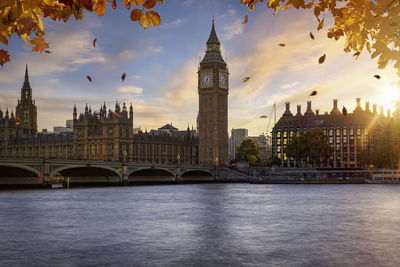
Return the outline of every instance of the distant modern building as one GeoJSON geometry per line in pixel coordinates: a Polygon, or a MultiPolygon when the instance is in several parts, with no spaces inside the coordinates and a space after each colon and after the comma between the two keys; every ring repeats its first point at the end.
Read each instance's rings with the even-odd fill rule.
{"type": "Polygon", "coordinates": [[[342,114],[338,108],[338,104],[336,99],[333,100],[333,109],[328,113],[320,114],[319,110],[313,111],[311,107],[311,101],[307,101],[307,108],[304,114],[301,113],[301,106],[297,104],[297,112],[294,116],[290,110],[290,103],[286,102],[286,109],[282,116],[272,130],[272,151],[273,155],[281,159],[282,166],[288,167],[292,167],[296,165],[296,161],[288,157],[284,151],[285,146],[290,142],[291,138],[301,131],[310,130],[316,127],[321,128],[327,137],[329,143],[334,150],[326,166],[321,161],[320,166],[329,167],[359,167],[359,155],[362,150],[371,151],[377,141],[377,135],[382,124],[393,119],[389,109],[385,117],[382,107],[378,115],[376,103],[371,113],[368,101],[365,104],[365,109],[361,109],[360,98],[357,98],[356,107],[352,113],[342,114]]]}
{"type": "Polygon", "coordinates": [[[66,120],[66,125],[65,127],[61,126],[57,126],[53,127],[53,132],[54,134],[67,133],[72,133],[73,131],[73,120],[66,120]]]}
{"type": "Polygon", "coordinates": [[[231,132],[231,136],[229,139],[229,159],[231,160],[235,160],[236,156],[236,149],[239,147],[243,140],[247,139],[248,137],[248,129],[243,128],[240,128],[236,129],[232,129],[231,132]]]}

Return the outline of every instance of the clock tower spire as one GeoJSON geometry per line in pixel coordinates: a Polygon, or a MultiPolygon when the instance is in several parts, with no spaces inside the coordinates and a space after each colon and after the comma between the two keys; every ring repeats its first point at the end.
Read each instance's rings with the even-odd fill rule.
{"type": "Polygon", "coordinates": [[[206,43],[206,53],[199,66],[198,77],[199,109],[198,122],[199,120],[199,163],[203,165],[211,165],[228,161],[228,108],[229,76],[227,64],[222,57],[220,47],[220,43],[216,33],[213,18],[211,31],[208,39],[206,43]]]}
{"type": "Polygon", "coordinates": [[[24,134],[32,134],[37,132],[37,108],[35,104],[35,100],[32,99],[32,89],[30,85],[28,73],[28,68],[26,64],[25,77],[24,82],[21,91],[21,98],[18,102],[16,109],[16,123],[22,126],[24,134]]]}

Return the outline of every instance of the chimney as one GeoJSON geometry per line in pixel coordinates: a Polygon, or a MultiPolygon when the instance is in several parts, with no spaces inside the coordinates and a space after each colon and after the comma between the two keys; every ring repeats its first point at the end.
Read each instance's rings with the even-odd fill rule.
{"type": "Polygon", "coordinates": [[[334,99],[333,102],[333,109],[337,109],[337,99],[334,99]]]}
{"type": "Polygon", "coordinates": [[[316,114],[318,117],[319,113],[319,109],[316,109],[316,114]]]}
{"type": "Polygon", "coordinates": [[[384,107],[382,106],[380,106],[380,115],[384,115],[384,107]]]}
{"type": "Polygon", "coordinates": [[[365,106],[365,111],[370,112],[369,103],[369,101],[366,101],[365,106]]]}
{"type": "Polygon", "coordinates": [[[360,103],[361,99],[360,98],[356,98],[357,105],[355,106],[360,107],[360,103]]]}
{"type": "Polygon", "coordinates": [[[295,115],[301,116],[302,115],[301,112],[301,105],[297,105],[297,114],[295,115]]]}
{"type": "Polygon", "coordinates": [[[391,113],[390,109],[387,109],[387,117],[390,118],[391,117],[391,113]]]}
{"type": "Polygon", "coordinates": [[[373,104],[373,113],[375,113],[376,115],[377,111],[377,104],[373,104]]]}
{"type": "Polygon", "coordinates": [[[311,106],[311,101],[307,101],[307,111],[312,111],[311,106]]]}
{"type": "Polygon", "coordinates": [[[290,102],[286,102],[285,105],[286,105],[286,109],[283,115],[293,116],[292,115],[292,113],[290,111],[290,102]]]}

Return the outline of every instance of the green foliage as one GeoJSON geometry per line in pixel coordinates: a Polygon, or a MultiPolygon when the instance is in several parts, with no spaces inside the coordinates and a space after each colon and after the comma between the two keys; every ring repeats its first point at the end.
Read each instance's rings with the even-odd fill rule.
{"type": "Polygon", "coordinates": [[[281,164],[281,159],[278,157],[274,156],[270,156],[267,161],[267,166],[280,166],[281,164]]]}
{"type": "Polygon", "coordinates": [[[246,139],[242,141],[241,145],[237,148],[236,157],[239,160],[244,160],[249,161],[250,166],[254,166],[257,161],[259,160],[258,157],[258,149],[256,144],[253,140],[249,139],[246,139]]]}
{"type": "Polygon", "coordinates": [[[296,135],[292,137],[288,145],[284,148],[284,152],[286,153],[288,157],[294,158],[296,161],[301,162],[303,161],[313,163],[319,162],[321,159],[326,160],[330,157],[332,153],[332,149],[328,142],[327,136],[324,133],[320,128],[314,128],[313,130],[301,131],[296,135]]]}

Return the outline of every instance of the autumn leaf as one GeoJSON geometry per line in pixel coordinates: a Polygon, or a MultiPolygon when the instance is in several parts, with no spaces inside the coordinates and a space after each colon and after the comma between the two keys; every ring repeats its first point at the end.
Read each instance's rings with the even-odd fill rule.
{"type": "Polygon", "coordinates": [[[93,41],[93,46],[95,49],[97,39],[96,37],[93,41]]]}
{"type": "Polygon", "coordinates": [[[326,58],[326,54],[325,54],[319,58],[319,64],[323,64],[326,58]]]}
{"type": "Polygon", "coordinates": [[[126,77],[126,73],[124,72],[121,77],[123,83],[123,81],[124,81],[126,77]]]}
{"type": "Polygon", "coordinates": [[[342,111],[342,113],[345,117],[347,114],[347,109],[343,106],[342,111]]]}
{"type": "Polygon", "coordinates": [[[147,18],[147,15],[144,13],[143,13],[140,18],[139,23],[145,30],[149,25],[149,22],[147,18]]]}
{"type": "Polygon", "coordinates": [[[113,0],[112,3],[112,8],[115,10],[117,6],[117,4],[116,0],[113,0]]]}
{"type": "Polygon", "coordinates": [[[142,16],[143,12],[142,14],[142,10],[138,9],[134,9],[134,11],[133,9],[130,15],[131,20],[134,21],[139,21],[142,16]]]}
{"type": "Polygon", "coordinates": [[[309,96],[313,96],[317,95],[317,91],[313,91],[309,96]]]}
{"type": "Polygon", "coordinates": [[[96,0],[96,4],[93,8],[93,12],[94,10],[97,14],[97,16],[103,16],[106,10],[106,8],[107,0],[96,0]]]}
{"type": "Polygon", "coordinates": [[[86,9],[89,11],[92,11],[93,9],[93,5],[92,0],[79,0],[79,1],[85,8],[86,9]]]}
{"type": "Polygon", "coordinates": [[[53,52],[50,50],[45,50],[44,52],[48,54],[51,54],[53,52]]]}
{"type": "Polygon", "coordinates": [[[132,3],[135,7],[139,5],[140,4],[144,4],[145,2],[145,0],[131,0],[132,3]]]}
{"type": "Polygon", "coordinates": [[[358,51],[352,55],[354,56],[352,57],[357,56],[357,58],[360,54],[360,52],[358,51]]]}
{"type": "Polygon", "coordinates": [[[3,49],[0,49],[0,64],[2,67],[5,63],[10,61],[10,55],[7,53],[9,52],[3,49]]]}
{"type": "Polygon", "coordinates": [[[269,118],[265,115],[261,115],[260,118],[269,118]]]}
{"type": "Polygon", "coordinates": [[[144,8],[149,9],[153,8],[156,4],[156,0],[145,0],[147,1],[143,4],[144,8]]]}
{"type": "Polygon", "coordinates": [[[35,23],[33,23],[33,19],[30,17],[23,17],[18,20],[18,24],[22,25],[23,26],[18,32],[19,36],[20,35],[27,33],[29,34],[32,30],[35,25],[35,23]]]}
{"type": "Polygon", "coordinates": [[[313,39],[314,41],[315,38],[313,34],[312,33],[311,31],[310,34],[311,39],[313,39]]]}
{"type": "Polygon", "coordinates": [[[323,27],[324,23],[324,19],[322,19],[319,24],[317,30],[321,30],[323,27]]]}
{"type": "Polygon", "coordinates": [[[91,76],[87,75],[87,80],[88,78],[89,82],[92,82],[92,80],[91,76]]]}
{"type": "Polygon", "coordinates": [[[246,24],[248,21],[248,16],[247,14],[242,22],[242,24],[246,24]]]}
{"type": "Polygon", "coordinates": [[[243,81],[244,83],[248,81],[250,78],[251,77],[246,77],[242,79],[242,83],[243,81]]]}
{"type": "Polygon", "coordinates": [[[43,36],[38,36],[38,37],[32,40],[30,40],[31,44],[32,44],[36,47],[32,48],[32,51],[37,52],[43,53],[44,49],[49,48],[48,42],[47,44],[45,41],[46,40],[41,37],[43,36]]]}
{"type": "Polygon", "coordinates": [[[375,78],[379,80],[381,78],[380,75],[374,75],[375,78]]]}
{"type": "Polygon", "coordinates": [[[285,44],[284,43],[280,43],[279,46],[284,47],[285,47],[285,44]]]}
{"type": "Polygon", "coordinates": [[[147,20],[150,25],[152,26],[156,26],[160,25],[161,21],[161,19],[158,13],[154,11],[150,10],[151,11],[146,11],[147,20]]]}

